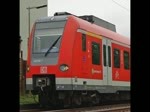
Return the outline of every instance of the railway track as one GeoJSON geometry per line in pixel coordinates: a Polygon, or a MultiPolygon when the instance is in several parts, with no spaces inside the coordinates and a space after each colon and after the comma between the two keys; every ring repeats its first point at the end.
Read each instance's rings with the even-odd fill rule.
{"type": "Polygon", "coordinates": [[[46,110],[42,109],[36,109],[22,110],[19,112],[130,112],[130,105],[129,103],[127,104],[118,104],[112,105],[98,106],[85,107],[79,108],[64,109],[51,109],[53,108],[49,109],[44,109],[46,110]]]}
{"type": "Polygon", "coordinates": [[[32,103],[34,104],[26,104],[20,105],[20,110],[24,110],[35,109],[39,109],[40,107],[40,105],[36,103],[32,103]]]}

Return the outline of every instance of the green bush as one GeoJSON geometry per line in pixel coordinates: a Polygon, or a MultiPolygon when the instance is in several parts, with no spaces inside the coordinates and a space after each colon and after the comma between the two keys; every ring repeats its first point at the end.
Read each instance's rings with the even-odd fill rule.
{"type": "Polygon", "coordinates": [[[37,103],[38,101],[38,96],[36,95],[32,95],[26,94],[28,95],[25,95],[21,96],[21,94],[19,99],[20,101],[20,105],[24,104],[37,103]]]}

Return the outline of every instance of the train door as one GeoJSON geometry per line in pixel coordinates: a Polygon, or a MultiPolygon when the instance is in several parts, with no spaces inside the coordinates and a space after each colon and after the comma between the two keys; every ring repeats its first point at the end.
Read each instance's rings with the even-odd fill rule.
{"type": "Polygon", "coordinates": [[[97,36],[93,36],[92,34],[91,39],[91,43],[90,41],[91,47],[91,56],[90,60],[91,58],[90,62],[91,64],[90,71],[91,69],[91,74],[93,81],[94,86],[95,84],[98,85],[101,83],[102,77],[102,42],[101,37],[96,35],[97,36]]]}
{"type": "Polygon", "coordinates": [[[103,84],[106,85],[111,85],[112,79],[112,69],[111,65],[112,67],[111,58],[112,60],[111,55],[111,41],[110,40],[103,37],[102,39],[103,43],[102,41],[103,45],[103,53],[102,58],[103,56],[102,60],[103,58],[103,84]]]}

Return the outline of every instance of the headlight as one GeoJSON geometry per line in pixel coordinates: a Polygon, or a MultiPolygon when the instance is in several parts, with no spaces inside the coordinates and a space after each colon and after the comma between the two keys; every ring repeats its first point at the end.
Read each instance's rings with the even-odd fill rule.
{"type": "Polygon", "coordinates": [[[26,68],[27,73],[28,72],[29,72],[30,69],[28,65],[26,68]]]}
{"type": "Polygon", "coordinates": [[[66,72],[69,68],[67,64],[61,64],[59,68],[61,71],[66,72]]]}

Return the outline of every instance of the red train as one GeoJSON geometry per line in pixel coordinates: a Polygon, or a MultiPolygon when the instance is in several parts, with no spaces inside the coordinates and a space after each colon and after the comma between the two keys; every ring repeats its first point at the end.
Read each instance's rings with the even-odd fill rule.
{"type": "Polygon", "coordinates": [[[80,105],[88,102],[95,104],[102,102],[105,99],[111,100],[112,99],[130,99],[130,41],[129,39],[114,32],[110,30],[97,25],[90,22],[74,15],[68,14],[61,14],[55,13],[54,16],[37,19],[34,24],[30,36],[29,41],[27,62],[26,85],[26,90],[31,90],[33,94],[39,96],[39,104],[45,105],[49,104],[54,105],[58,104],[69,105],[72,103],[75,105],[80,105]]]}

